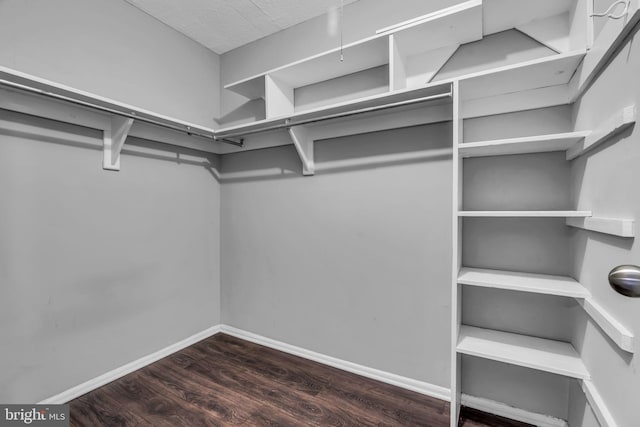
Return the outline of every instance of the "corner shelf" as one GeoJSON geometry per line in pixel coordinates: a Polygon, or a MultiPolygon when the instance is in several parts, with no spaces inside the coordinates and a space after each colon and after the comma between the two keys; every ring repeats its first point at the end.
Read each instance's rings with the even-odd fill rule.
{"type": "Polygon", "coordinates": [[[589,217],[593,214],[589,211],[458,211],[458,217],[502,217],[525,218],[559,218],[582,217],[589,217]]]}
{"type": "Polygon", "coordinates": [[[458,283],[464,285],[510,290],[577,298],[586,298],[590,296],[590,292],[571,277],[494,270],[489,269],[469,268],[461,268],[458,278],[458,283]]]}
{"type": "Polygon", "coordinates": [[[582,380],[590,380],[590,375],[580,357],[571,344],[563,342],[480,328],[466,325],[461,325],[457,347],[458,353],[479,357],[574,378],[582,380]]]}
{"type": "Polygon", "coordinates": [[[577,132],[572,132],[513,138],[463,143],[459,144],[459,153],[462,158],[466,158],[507,155],[536,153],[560,151],[566,151],[581,141],[591,133],[588,131],[579,131],[577,132]]]}

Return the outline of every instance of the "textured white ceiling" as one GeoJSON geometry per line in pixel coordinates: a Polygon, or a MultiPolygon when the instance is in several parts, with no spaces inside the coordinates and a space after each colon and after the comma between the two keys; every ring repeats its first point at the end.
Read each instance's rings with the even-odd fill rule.
{"type": "MultiPolygon", "coordinates": [[[[230,50],[325,13],[332,8],[339,7],[341,0],[125,0],[129,3],[219,54],[230,50]]],[[[344,0],[344,4],[352,3],[358,0],[344,0]]]]}

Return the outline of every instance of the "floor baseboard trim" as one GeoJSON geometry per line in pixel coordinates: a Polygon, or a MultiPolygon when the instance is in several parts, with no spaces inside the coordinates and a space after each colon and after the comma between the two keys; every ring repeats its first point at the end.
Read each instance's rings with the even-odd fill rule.
{"type": "Polygon", "coordinates": [[[554,417],[524,410],[510,406],[506,404],[488,399],[471,396],[462,393],[461,405],[484,412],[541,427],[568,427],[567,421],[554,417]]]}
{"type": "Polygon", "coordinates": [[[361,365],[319,353],[272,339],[227,325],[221,325],[221,332],[232,336],[290,354],[310,360],[339,369],[396,386],[446,401],[450,401],[450,391],[448,388],[435,385],[361,365]]]}
{"type": "MultiPolygon", "coordinates": [[[[206,329],[178,342],[71,388],[37,403],[42,404],[63,404],[94,390],[196,343],[219,333],[224,333],[251,342],[339,369],[446,401],[450,401],[450,389],[361,365],[292,345],[227,325],[222,324],[206,329]]],[[[553,417],[523,410],[495,401],[462,394],[462,405],[488,413],[544,427],[569,427],[566,421],[553,417]]]]}
{"type": "Polygon", "coordinates": [[[153,353],[131,362],[71,388],[58,394],[41,401],[37,404],[63,404],[120,378],[153,363],[200,341],[221,332],[221,325],[217,325],[197,333],[185,339],[157,351],[153,353]]]}

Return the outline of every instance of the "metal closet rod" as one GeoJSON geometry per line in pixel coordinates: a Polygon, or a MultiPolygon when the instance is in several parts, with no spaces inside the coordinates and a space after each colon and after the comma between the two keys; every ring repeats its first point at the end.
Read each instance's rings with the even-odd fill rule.
{"type": "Polygon", "coordinates": [[[244,131],[224,133],[221,137],[214,134],[208,134],[193,130],[188,126],[179,126],[166,123],[138,115],[134,112],[127,112],[76,99],[63,95],[5,80],[0,78],[0,85],[73,104],[120,116],[129,118],[161,127],[170,129],[199,137],[240,147],[244,146],[243,138],[237,141],[230,138],[299,126],[379,111],[448,98],[452,96],[451,92],[428,96],[402,101],[326,115],[312,118],[295,121],[287,118],[281,123],[244,131]]]}
{"type": "Polygon", "coordinates": [[[36,94],[42,96],[81,106],[124,117],[130,118],[157,126],[170,129],[177,131],[186,133],[190,135],[199,137],[240,147],[244,146],[243,140],[237,141],[223,137],[218,137],[214,135],[208,134],[193,130],[188,126],[182,126],[174,125],[158,121],[142,116],[137,115],[135,112],[126,112],[107,107],[76,99],[44,90],[24,85],[6,80],[0,79],[0,85],[10,87],[22,91],[36,94]]]}
{"type": "Polygon", "coordinates": [[[223,137],[234,137],[241,136],[293,127],[346,117],[394,108],[431,101],[453,97],[451,91],[446,93],[429,96],[391,103],[377,106],[369,107],[338,113],[307,119],[297,121],[293,121],[289,118],[285,119],[284,123],[277,124],[246,131],[232,132],[227,133],[222,130],[223,137]]]}

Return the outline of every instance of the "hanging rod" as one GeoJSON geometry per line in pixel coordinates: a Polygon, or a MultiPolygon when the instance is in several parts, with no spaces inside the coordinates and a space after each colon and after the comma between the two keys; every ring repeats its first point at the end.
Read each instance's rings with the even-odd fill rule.
{"type": "Polygon", "coordinates": [[[244,146],[244,140],[237,141],[227,138],[201,132],[193,129],[189,126],[180,126],[166,123],[142,116],[138,115],[134,112],[126,112],[103,106],[89,102],[76,99],[67,96],[44,90],[24,85],[6,80],[0,78],[0,85],[26,92],[54,99],[76,105],[93,109],[111,114],[136,120],[157,126],[185,133],[189,135],[224,143],[240,147],[244,146]]]}
{"type": "Polygon", "coordinates": [[[225,137],[235,137],[242,136],[287,128],[341,118],[378,111],[396,108],[404,106],[442,99],[451,98],[452,94],[451,92],[434,95],[397,102],[353,110],[312,118],[294,121],[289,118],[284,119],[284,123],[281,123],[250,130],[233,132],[234,131],[226,132],[223,130],[219,132],[225,137]]]}

